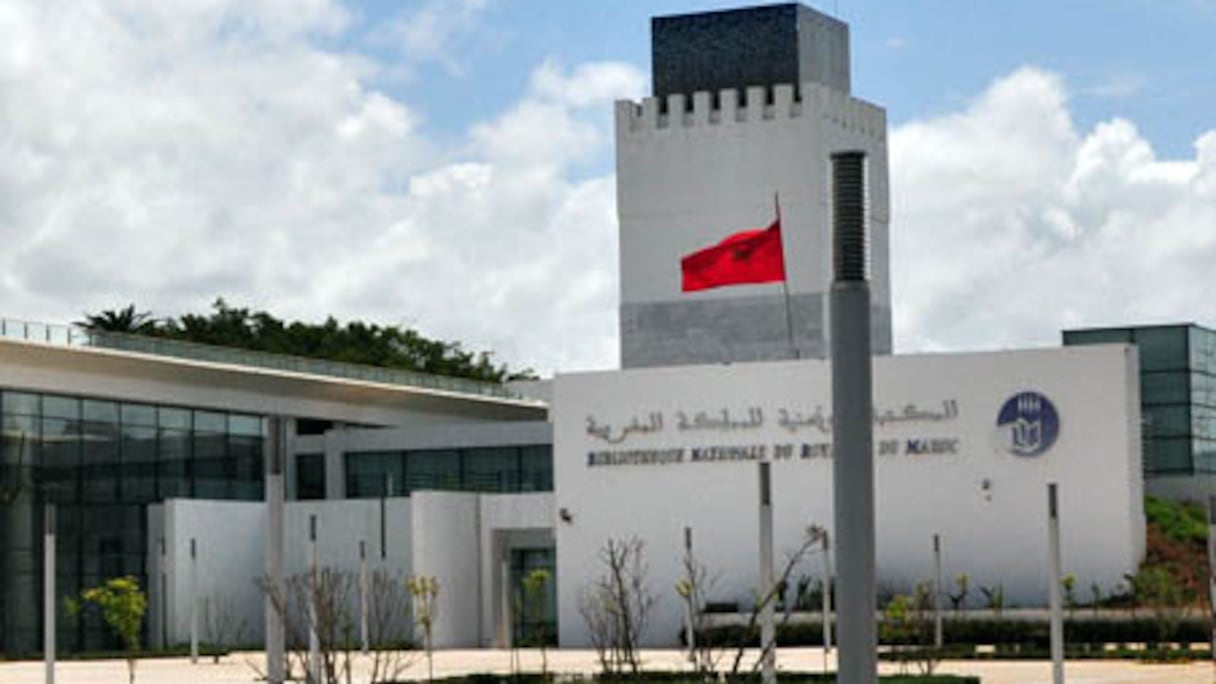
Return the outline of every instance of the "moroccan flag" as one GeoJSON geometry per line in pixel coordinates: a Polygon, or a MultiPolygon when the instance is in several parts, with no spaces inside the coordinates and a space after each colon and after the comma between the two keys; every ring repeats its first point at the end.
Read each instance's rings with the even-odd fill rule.
{"type": "Polygon", "coordinates": [[[784,281],[785,274],[780,222],[779,217],[767,228],[744,231],[729,236],[719,243],[687,255],[681,259],[682,277],[682,291],[689,292],[731,285],[784,281]]]}

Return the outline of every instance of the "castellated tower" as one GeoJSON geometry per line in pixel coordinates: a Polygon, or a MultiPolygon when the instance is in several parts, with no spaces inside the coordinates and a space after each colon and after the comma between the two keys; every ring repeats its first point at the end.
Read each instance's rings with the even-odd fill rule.
{"type": "Polygon", "coordinates": [[[850,96],[848,25],[799,4],[785,4],[735,10],[655,18],[652,23],[654,97],[616,104],[616,135],[621,291],[621,354],[624,368],[826,356],[831,265],[829,161],[834,151],[863,150],[867,157],[873,352],[891,353],[891,321],[888,240],[889,197],[885,110],[850,96]],[[779,196],[789,308],[781,282],[682,292],[681,258],[739,231],[768,226],[775,218],[774,194],[779,196]]]}

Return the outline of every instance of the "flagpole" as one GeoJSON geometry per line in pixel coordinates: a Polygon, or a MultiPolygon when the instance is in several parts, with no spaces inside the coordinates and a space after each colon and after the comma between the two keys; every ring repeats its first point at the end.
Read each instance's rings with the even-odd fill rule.
{"type": "Polygon", "coordinates": [[[787,328],[788,341],[794,359],[801,358],[795,344],[793,331],[791,301],[788,284],[789,278],[789,271],[787,265],[785,243],[781,222],[781,212],[778,193],[774,191],[774,197],[777,223],[780,237],[781,237],[783,276],[782,280],[787,328]]]}

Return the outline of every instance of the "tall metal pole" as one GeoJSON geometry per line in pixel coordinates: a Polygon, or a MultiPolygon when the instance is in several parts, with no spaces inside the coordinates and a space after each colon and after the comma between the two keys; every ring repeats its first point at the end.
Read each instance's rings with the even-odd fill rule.
{"type": "Polygon", "coordinates": [[[773,512],[772,507],[770,462],[759,462],[759,544],[760,594],[763,604],[760,617],[761,628],[762,678],[763,684],[774,684],[776,680],[776,662],[775,605],[776,599],[773,560],[773,512]]]}
{"type": "Polygon", "coordinates": [[[192,664],[197,664],[199,653],[198,630],[198,622],[199,604],[198,595],[197,544],[195,538],[190,538],[190,655],[192,664]]]}
{"type": "Polygon", "coordinates": [[[875,582],[875,531],[870,308],[870,292],[866,276],[865,193],[865,154],[856,150],[832,154],[832,176],[834,279],[832,284],[830,318],[833,408],[833,483],[835,538],[839,571],[837,581],[838,682],[842,684],[874,684],[877,676],[877,644],[875,582]]]}
{"type": "Polygon", "coordinates": [[[696,638],[696,612],[699,606],[698,578],[694,562],[692,528],[686,525],[683,530],[684,534],[685,562],[689,581],[686,611],[686,639],[691,659],[695,666],[697,663],[696,638]]]}
{"type": "Polygon", "coordinates": [[[285,633],[284,622],[286,606],[286,598],[283,569],[284,483],[284,470],[286,443],[285,422],[281,417],[271,417],[268,422],[268,436],[265,455],[266,471],[265,483],[267,509],[266,578],[265,627],[266,641],[266,671],[268,684],[282,684],[285,680],[285,633]]]}
{"type": "Polygon", "coordinates": [[[833,590],[832,555],[830,537],[830,532],[825,529],[822,536],[823,548],[823,577],[822,581],[823,593],[822,601],[823,619],[823,633],[825,656],[831,651],[833,646],[832,631],[833,622],[832,615],[832,598],[833,590]]]}
{"type": "Polygon", "coordinates": [[[514,637],[512,627],[513,623],[512,604],[513,588],[511,584],[510,558],[508,553],[501,561],[499,570],[500,574],[501,594],[501,618],[499,626],[501,647],[512,649],[512,673],[518,672],[519,665],[518,660],[518,654],[515,648],[514,637]]]}
{"type": "Polygon", "coordinates": [[[359,582],[360,600],[360,623],[361,651],[365,656],[369,650],[369,599],[368,595],[369,585],[369,574],[366,539],[360,538],[358,542],[360,562],[360,578],[359,582]]]}
{"type": "Polygon", "coordinates": [[[319,611],[317,606],[319,587],[317,572],[317,518],[316,514],[310,514],[309,520],[308,571],[308,598],[309,650],[309,666],[311,682],[317,683],[321,682],[321,658],[318,627],[319,611]]]}
{"type": "Polygon", "coordinates": [[[1048,483],[1048,513],[1049,581],[1050,642],[1053,684],[1064,684],[1064,660],[1063,615],[1061,589],[1061,563],[1057,483],[1048,483]]]}
{"type": "Polygon", "coordinates": [[[167,590],[167,572],[166,543],[165,538],[162,534],[159,539],[159,583],[160,587],[159,596],[159,626],[160,648],[168,648],[167,605],[168,601],[167,590]]]}
{"type": "Polygon", "coordinates": [[[941,604],[942,588],[942,570],[940,534],[933,534],[934,567],[933,600],[934,623],[935,627],[934,642],[936,649],[942,649],[944,641],[941,604]]]}
{"type": "Polygon", "coordinates": [[[55,684],[57,606],[56,597],[56,512],[54,504],[46,504],[44,515],[44,648],[45,684],[55,684]]]}

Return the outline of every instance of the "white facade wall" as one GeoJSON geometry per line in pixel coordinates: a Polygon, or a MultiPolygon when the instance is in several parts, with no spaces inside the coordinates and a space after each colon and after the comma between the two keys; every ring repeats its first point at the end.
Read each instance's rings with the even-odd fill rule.
{"type": "Polygon", "coordinates": [[[436,577],[440,586],[433,636],[434,646],[439,648],[504,645],[503,622],[502,597],[501,564],[507,557],[511,548],[525,545],[552,546],[553,495],[549,494],[521,494],[493,495],[453,492],[414,492],[413,513],[414,574],[436,577]]]}
{"type": "MultiPolygon", "coordinates": [[[[261,643],[264,636],[264,599],[257,582],[265,575],[266,506],[259,502],[249,502],[173,499],[149,509],[150,530],[165,535],[167,555],[165,564],[167,637],[169,645],[189,643],[191,592],[190,539],[196,539],[197,553],[200,642],[211,639],[202,612],[202,602],[220,603],[231,612],[235,624],[243,624],[244,643],[261,643]]],[[[381,554],[381,499],[296,502],[287,503],[284,519],[284,576],[304,573],[308,567],[309,547],[309,515],[318,515],[317,558],[319,568],[333,568],[357,575],[359,568],[358,540],[366,540],[370,572],[382,569],[405,578],[411,567],[411,507],[409,498],[384,499],[384,555],[381,554]]],[[[154,643],[160,643],[159,618],[161,607],[160,580],[151,580],[150,615],[154,643]]],[[[159,540],[149,539],[149,578],[160,576],[159,540]]],[[[357,615],[356,596],[352,596],[351,615],[357,615]]]]}
{"type": "Polygon", "coordinates": [[[826,355],[826,296],[831,281],[830,154],[848,149],[867,152],[869,181],[869,229],[876,352],[891,351],[888,251],[889,198],[885,110],[815,82],[802,83],[800,102],[795,99],[793,85],[775,85],[772,104],[766,104],[765,88],[751,88],[746,92],[722,90],[715,107],[708,92],[667,97],[665,114],[656,98],[616,103],[617,193],[620,228],[621,324],[623,366],[630,367],[683,363],[793,358],[788,342],[782,286],[778,283],[736,286],[692,293],[681,293],[680,258],[741,230],[766,227],[775,217],[774,195],[779,193],[788,284],[793,310],[796,343],[803,358],[826,355]]]}
{"type": "MultiPolygon", "coordinates": [[[[904,590],[932,577],[931,535],[942,535],[945,577],[968,573],[973,587],[1003,585],[1008,604],[1042,605],[1046,590],[1046,484],[1060,485],[1064,572],[1076,575],[1083,587],[1093,582],[1109,588],[1138,566],[1144,544],[1136,354],[1131,346],[1111,346],[1007,352],[879,357],[874,359],[876,452],[892,446],[895,453],[876,457],[878,574],[881,581],[904,590]],[[996,421],[1003,402],[1026,389],[1039,392],[1055,403],[1061,426],[1057,442],[1039,457],[1014,456],[1000,445],[996,421]],[[910,453],[909,440],[940,453],[910,453]]],[[[772,463],[777,558],[797,546],[809,523],[832,528],[829,365],[821,360],[653,369],[558,376],[555,389],[555,505],[572,513],[572,522],[556,524],[560,644],[568,647],[589,643],[577,606],[581,590],[603,570],[596,554],[607,539],[635,536],[644,541],[650,584],[659,601],[645,641],[653,645],[675,644],[682,611],[673,587],[678,578],[684,526],[692,526],[696,554],[719,579],[707,598],[748,604],[757,578],[758,468],[754,461],[692,461],[692,448],[757,446],[772,463]],[[682,463],[588,466],[589,454],[624,456],[630,451],[680,450],[682,463]],[[791,445],[791,457],[778,458],[778,445],[791,445]]],[[[793,574],[818,577],[821,559],[816,557],[793,574]]]]}

